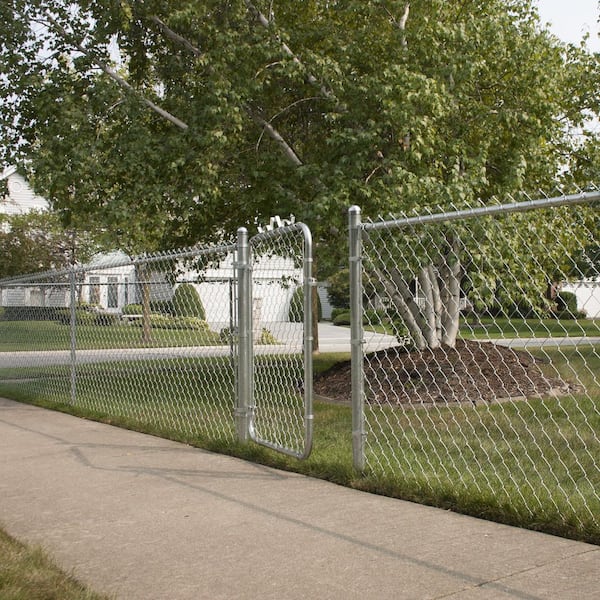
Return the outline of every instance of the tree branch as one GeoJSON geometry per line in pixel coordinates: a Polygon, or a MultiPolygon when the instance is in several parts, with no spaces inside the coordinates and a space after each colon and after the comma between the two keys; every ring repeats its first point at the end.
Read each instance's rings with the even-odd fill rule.
{"type": "Polygon", "coordinates": [[[292,148],[269,122],[254,112],[248,106],[244,106],[246,111],[256,124],[260,126],[263,130],[280,148],[284,154],[293,165],[297,167],[302,166],[303,162],[292,148]]]}
{"type": "MultiPolygon", "coordinates": [[[[294,105],[308,100],[302,99],[287,107],[268,121],[253,111],[248,106],[244,106],[246,113],[251,117],[254,122],[262,128],[262,132],[267,134],[279,147],[288,160],[296,167],[304,165],[303,163],[291,146],[287,143],[283,137],[271,123],[271,121],[294,105]]],[[[186,39],[169,28],[161,19],[156,16],[150,16],[150,20],[159,26],[164,35],[173,41],[180,43],[195,56],[200,56],[202,52],[186,39]]],[[[254,9],[260,16],[260,21],[266,28],[269,25],[267,20],[261,13],[254,9]]],[[[288,51],[291,52],[288,47],[288,51]]]]}
{"type": "MultiPolygon", "coordinates": [[[[373,271],[378,280],[381,282],[388,296],[397,310],[407,327],[414,343],[417,348],[421,350],[427,347],[427,342],[423,333],[423,329],[418,319],[415,315],[415,306],[418,313],[418,308],[412,299],[413,306],[410,306],[410,300],[407,302],[401,291],[397,286],[397,279],[401,280],[401,275],[394,269],[396,273],[392,275],[393,283],[389,277],[379,269],[373,266],[373,271]]],[[[409,290],[409,295],[412,297],[409,290]]]]}
{"type": "Polygon", "coordinates": [[[185,123],[141,94],[122,77],[115,72],[109,65],[95,56],[86,48],[80,43],[69,40],[72,36],[46,11],[46,17],[56,32],[66,41],[70,43],[77,50],[92,60],[95,65],[99,68],[122,88],[135,95],[139,98],[141,102],[159,115],[178,127],[183,130],[187,130],[190,127],[185,123]]]}
{"type": "Polygon", "coordinates": [[[451,347],[455,346],[457,333],[459,328],[460,308],[460,284],[461,262],[459,255],[459,241],[455,238],[448,240],[449,246],[449,251],[447,255],[443,257],[443,261],[439,268],[439,272],[442,285],[441,290],[441,295],[443,308],[441,316],[442,322],[442,343],[451,347]]]}
{"type": "MultiPolygon", "coordinates": [[[[307,70],[305,66],[299,58],[279,36],[275,36],[285,54],[286,54],[299,66],[305,71],[307,81],[312,85],[319,88],[320,92],[326,99],[335,100],[335,94],[324,85],[320,83],[314,75],[307,70]]],[[[260,25],[266,29],[270,29],[270,22],[250,0],[244,0],[245,4],[248,9],[254,16],[260,25]]]]}
{"type": "Polygon", "coordinates": [[[159,17],[155,15],[150,15],[149,20],[155,23],[165,35],[167,37],[173,41],[182,45],[189,51],[193,54],[198,57],[202,55],[202,52],[185,38],[175,32],[166,25],[159,17]]]}

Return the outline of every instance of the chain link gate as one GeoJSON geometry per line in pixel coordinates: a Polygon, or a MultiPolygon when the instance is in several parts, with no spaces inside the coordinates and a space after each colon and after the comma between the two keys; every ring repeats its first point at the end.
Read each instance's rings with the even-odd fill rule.
{"type": "Polygon", "coordinates": [[[313,432],[312,387],[312,289],[315,285],[312,275],[312,239],[310,231],[306,225],[300,223],[289,226],[276,228],[248,239],[247,229],[238,230],[237,268],[238,276],[238,389],[235,413],[238,439],[242,441],[252,440],[259,444],[301,459],[307,458],[311,452],[313,432]]]}

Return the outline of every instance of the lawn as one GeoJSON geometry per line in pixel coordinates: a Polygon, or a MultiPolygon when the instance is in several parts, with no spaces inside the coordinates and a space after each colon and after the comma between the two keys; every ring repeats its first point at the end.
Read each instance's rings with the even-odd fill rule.
{"type": "Polygon", "coordinates": [[[600,337],[600,320],[594,319],[567,320],[549,319],[542,320],[536,319],[483,318],[476,321],[471,318],[461,321],[460,336],[466,339],[526,338],[531,337],[600,337]]]}
{"type": "MultiPolygon", "coordinates": [[[[142,339],[142,331],[139,326],[123,323],[109,325],[79,325],[76,329],[76,347],[81,350],[96,349],[121,349],[126,348],[222,345],[219,334],[208,330],[153,328],[151,341],[147,342],[142,339]]],[[[69,326],[53,321],[0,321],[0,352],[15,351],[36,351],[69,350],[71,341],[69,326]]]]}
{"type": "MultiPolygon", "coordinates": [[[[253,444],[243,446],[236,441],[233,421],[235,372],[229,359],[191,359],[78,366],[77,406],[69,406],[70,380],[67,367],[0,370],[0,395],[41,404],[245,458],[284,469],[292,470],[362,489],[448,508],[469,514],[600,544],[600,497],[600,450],[598,442],[600,427],[599,354],[593,346],[583,349],[545,350],[546,368],[561,371],[566,378],[577,379],[588,391],[569,396],[473,407],[458,406],[431,410],[370,407],[367,411],[368,433],[368,470],[360,475],[352,467],[351,407],[324,402],[315,402],[315,435],[313,453],[302,463],[253,444]]],[[[258,405],[259,414],[275,413],[276,419],[298,403],[298,396],[286,381],[301,376],[299,364],[284,357],[261,357],[260,389],[276,393],[274,401],[258,405]]],[[[315,372],[321,372],[349,355],[321,355],[315,359],[315,372]]]]}

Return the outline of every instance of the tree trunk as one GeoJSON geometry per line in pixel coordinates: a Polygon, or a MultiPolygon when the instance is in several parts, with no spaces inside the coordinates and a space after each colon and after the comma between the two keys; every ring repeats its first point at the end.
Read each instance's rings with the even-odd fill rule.
{"type": "Polygon", "coordinates": [[[142,320],[142,339],[143,343],[150,343],[152,340],[151,315],[150,302],[150,287],[148,274],[146,265],[141,265],[136,268],[138,281],[141,287],[142,320]]]}
{"type": "MultiPolygon", "coordinates": [[[[392,305],[404,322],[417,349],[422,350],[426,348],[433,349],[443,346],[455,347],[459,329],[460,305],[460,284],[461,264],[458,249],[458,240],[447,240],[447,250],[445,254],[441,254],[436,264],[430,263],[419,269],[416,279],[423,297],[421,304],[417,301],[416,293],[411,290],[406,278],[396,266],[388,272],[373,267],[373,276],[381,282],[392,305]]],[[[411,275],[408,280],[415,276],[411,275]]]]}
{"type": "Polygon", "coordinates": [[[439,269],[440,277],[442,283],[441,288],[441,298],[442,302],[441,319],[441,343],[450,347],[455,347],[459,329],[460,311],[460,285],[461,263],[458,252],[458,240],[453,239],[449,241],[449,250],[442,263],[439,269]]]}

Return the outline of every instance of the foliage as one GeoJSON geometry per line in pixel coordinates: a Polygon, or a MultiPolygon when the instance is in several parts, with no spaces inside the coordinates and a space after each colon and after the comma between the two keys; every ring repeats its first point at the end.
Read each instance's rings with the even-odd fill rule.
{"type": "MultiPolygon", "coordinates": [[[[172,316],[156,314],[151,314],[149,318],[152,329],[176,329],[202,331],[208,331],[209,327],[207,322],[200,318],[192,316],[172,316]]],[[[136,325],[142,326],[141,320],[136,321],[136,325]]]]}
{"type": "MultiPolygon", "coordinates": [[[[0,138],[8,159],[26,164],[36,190],[46,196],[71,227],[90,230],[99,223],[111,242],[131,254],[224,237],[243,224],[250,228],[274,214],[293,215],[309,224],[322,251],[319,261],[320,276],[334,273],[345,254],[345,213],[349,204],[359,204],[367,215],[459,208],[505,201],[521,190],[534,194],[561,185],[586,185],[599,168],[598,135],[585,128],[586,119],[600,113],[598,57],[577,46],[565,46],[543,29],[531,0],[446,2],[441,0],[406,2],[307,0],[299,12],[294,2],[268,3],[264,0],[111,2],[75,0],[65,7],[63,0],[11,0],[0,7],[0,57],[7,66],[0,87],[5,106],[0,119],[0,138]],[[583,127],[582,137],[570,133],[583,127]]],[[[454,343],[457,329],[461,256],[451,247],[462,239],[459,230],[439,253],[409,275],[421,279],[429,297],[446,294],[453,307],[443,319],[410,311],[410,278],[398,270],[389,272],[405,284],[396,306],[419,346],[454,343]],[[438,319],[443,328],[426,327],[438,319]],[[435,279],[435,267],[446,276],[435,279]]],[[[506,257],[520,256],[520,235],[499,238],[487,234],[480,261],[493,270],[506,257]]],[[[566,256],[571,253],[575,230],[546,217],[536,238],[539,249],[550,239],[561,239],[566,256]]],[[[497,284],[487,275],[473,280],[473,300],[487,308],[494,305],[497,284]]],[[[540,280],[511,281],[521,297],[512,300],[539,308],[540,280]]],[[[516,217],[510,224],[514,232],[531,234],[532,223],[516,217]]]]}
{"type": "Polygon", "coordinates": [[[105,326],[105,327],[117,325],[119,321],[119,315],[114,313],[100,312],[94,316],[94,324],[100,326],[105,326]]]}
{"type": "MultiPolygon", "coordinates": [[[[98,313],[95,312],[82,307],[75,308],[75,317],[77,325],[86,325],[101,324],[97,322],[98,313]]],[[[63,325],[70,325],[71,321],[71,312],[69,308],[55,308],[56,320],[63,325]]]]}
{"type": "Polygon", "coordinates": [[[578,309],[577,296],[571,292],[562,291],[557,294],[555,301],[556,301],[556,309],[555,316],[560,319],[567,319],[586,318],[586,313],[578,309]]]}
{"type": "Polygon", "coordinates": [[[176,288],[173,300],[173,308],[175,316],[184,317],[195,317],[201,320],[205,320],[205,311],[200,297],[196,289],[192,284],[186,283],[182,283],[176,288]]]}
{"type": "Polygon", "coordinates": [[[90,236],[72,231],[68,231],[63,228],[59,216],[55,212],[34,212],[9,216],[0,214],[0,279],[24,274],[68,267],[74,261],[85,262],[98,248],[90,236]]]}
{"type": "Polygon", "coordinates": [[[257,341],[258,344],[263,345],[273,345],[279,343],[277,339],[270,330],[262,327],[259,339],[257,341]]]}
{"type": "Polygon", "coordinates": [[[133,253],[218,237],[244,223],[266,222],[271,214],[296,215],[317,233],[316,239],[331,250],[319,267],[331,273],[339,263],[346,207],[357,202],[369,215],[436,204],[447,207],[504,196],[517,190],[550,189],[566,164],[570,168],[562,177],[584,182],[600,164],[593,133],[577,141],[568,135],[569,128],[583,124],[585,114],[597,114],[597,58],[579,47],[565,47],[542,28],[530,0],[454,3],[438,0],[407,3],[306,1],[301,12],[294,3],[192,1],[106,2],[91,0],[70,2],[68,11],[61,0],[8,1],[0,8],[0,56],[7,68],[0,89],[5,105],[2,116],[2,142],[11,161],[26,159],[35,186],[71,223],[87,229],[100,222],[115,244],[133,253]]]}
{"type": "Polygon", "coordinates": [[[334,325],[343,326],[349,326],[351,323],[351,316],[349,311],[345,312],[341,312],[334,317],[332,321],[334,325]]]}
{"type": "Polygon", "coordinates": [[[219,335],[220,341],[224,344],[230,344],[236,342],[238,338],[238,334],[237,330],[229,327],[220,329],[219,335]]]}
{"type": "Polygon", "coordinates": [[[4,307],[0,320],[9,321],[52,321],[60,319],[62,313],[64,309],[53,307],[27,306],[23,306],[8,306],[4,307]]]}
{"type": "Polygon", "coordinates": [[[172,300],[150,300],[150,308],[152,312],[169,315],[175,315],[175,310],[172,300]]]}
{"type": "Polygon", "coordinates": [[[350,305],[349,271],[349,269],[342,269],[329,277],[328,280],[329,285],[327,289],[329,300],[334,308],[349,309],[350,305]]]}
{"type": "Polygon", "coordinates": [[[143,309],[141,304],[129,304],[124,306],[122,311],[124,315],[141,315],[143,309]]]}
{"type": "MultiPolygon", "coordinates": [[[[288,318],[290,322],[304,322],[304,289],[301,285],[295,289],[295,290],[290,300],[290,304],[288,312],[288,318]]],[[[322,305],[319,297],[317,294],[317,315],[318,321],[322,321],[322,305]]]]}

